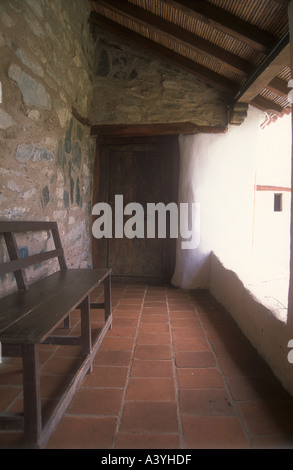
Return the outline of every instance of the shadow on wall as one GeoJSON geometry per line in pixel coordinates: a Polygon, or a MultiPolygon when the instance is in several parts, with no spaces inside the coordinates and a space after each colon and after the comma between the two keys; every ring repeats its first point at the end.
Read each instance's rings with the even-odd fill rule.
{"type": "Polygon", "coordinates": [[[293,367],[288,360],[288,341],[293,338],[293,327],[281,320],[268,308],[263,305],[244,285],[235,272],[226,268],[220,259],[213,252],[211,255],[211,275],[210,290],[213,296],[225,307],[246,337],[267,363],[275,375],[293,397],[293,367]]]}

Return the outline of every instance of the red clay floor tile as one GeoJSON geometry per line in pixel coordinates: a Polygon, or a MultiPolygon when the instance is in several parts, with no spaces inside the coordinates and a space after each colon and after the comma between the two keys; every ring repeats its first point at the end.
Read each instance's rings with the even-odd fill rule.
{"type": "Polygon", "coordinates": [[[132,366],[131,373],[131,377],[158,377],[162,378],[173,377],[173,362],[170,360],[141,360],[135,359],[132,366]]]}
{"type": "Polygon", "coordinates": [[[145,401],[143,402],[127,402],[124,411],[120,428],[120,432],[143,433],[178,433],[178,428],[177,407],[175,402],[153,402],[145,401]]]}
{"type": "Polygon", "coordinates": [[[48,449],[107,449],[112,448],[112,444],[114,439],[117,422],[117,418],[113,417],[86,417],[82,416],[78,417],[74,416],[64,416],[60,422],[56,430],[50,439],[46,447],[48,449]]]}
{"type": "Polygon", "coordinates": [[[224,388],[225,384],[224,380],[221,374],[218,369],[214,368],[178,368],[177,373],[178,387],[181,389],[187,389],[202,388],[200,389],[209,388],[224,388]]]}
{"type": "Polygon", "coordinates": [[[77,390],[68,408],[68,414],[93,415],[97,416],[114,415],[119,415],[121,403],[123,395],[123,389],[105,388],[86,388],[82,387],[77,390]]]}
{"type": "Polygon", "coordinates": [[[129,381],[128,387],[126,393],[126,400],[141,401],[168,401],[175,400],[175,390],[173,378],[158,378],[150,377],[142,378],[132,377],[129,381]]]}
{"type": "Polygon", "coordinates": [[[186,449],[245,449],[249,448],[249,443],[246,435],[238,418],[234,416],[211,416],[197,417],[183,416],[183,426],[186,449]]]}
{"type": "Polygon", "coordinates": [[[164,433],[156,434],[155,433],[149,434],[120,433],[119,433],[115,447],[115,449],[170,449],[172,450],[181,448],[180,438],[178,434],[169,434],[171,433],[163,434],[164,433]]]}
{"type": "MultiPolygon", "coordinates": [[[[244,337],[223,307],[206,291],[191,291],[169,287],[140,285],[124,285],[112,284],[113,327],[106,335],[94,359],[92,373],[85,376],[47,445],[47,449],[174,449],[184,449],[293,448],[293,398],[284,392],[263,361],[244,337]]],[[[72,363],[80,353],[80,347],[48,346],[40,346],[41,384],[41,395],[45,413],[62,393],[70,376],[72,363]]],[[[2,411],[22,412],[22,367],[19,358],[7,358],[0,368],[0,407],[2,411]]],[[[22,446],[22,433],[0,431],[0,448],[17,448],[22,446]]],[[[80,315],[77,311],[72,314],[72,331],[76,336],[80,330],[80,315]]],[[[103,319],[104,311],[92,311],[92,320],[97,327],[103,319]]],[[[92,299],[103,302],[103,291],[100,287],[93,293],[92,299]]],[[[60,328],[58,334],[64,334],[64,329],[60,328]]]]}
{"type": "Polygon", "coordinates": [[[227,392],[225,389],[191,389],[193,390],[182,389],[179,394],[180,408],[183,415],[195,415],[199,416],[216,415],[222,415],[226,416],[235,414],[235,410],[227,392]]]}

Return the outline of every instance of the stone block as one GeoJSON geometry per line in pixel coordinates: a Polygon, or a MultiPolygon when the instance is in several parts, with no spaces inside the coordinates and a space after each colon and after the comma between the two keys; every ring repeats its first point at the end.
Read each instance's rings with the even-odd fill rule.
{"type": "Polygon", "coordinates": [[[29,160],[38,161],[44,160],[49,161],[53,161],[54,157],[54,155],[47,149],[37,144],[31,144],[27,145],[23,144],[19,144],[21,145],[18,145],[17,150],[15,156],[16,160],[21,161],[19,162],[25,163],[29,161],[29,160]]]}
{"type": "Polygon", "coordinates": [[[66,153],[70,153],[71,152],[71,148],[72,144],[71,141],[72,135],[73,123],[73,119],[71,119],[70,124],[67,130],[65,138],[65,149],[66,153]]]}
{"type": "Polygon", "coordinates": [[[8,73],[9,77],[18,84],[24,100],[25,104],[29,106],[31,105],[36,106],[42,109],[47,110],[51,110],[51,99],[49,94],[46,90],[44,86],[22,70],[19,66],[15,64],[11,64],[9,68],[8,73]]]}
{"type": "Polygon", "coordinates": [[[110,71],[110,63],[108,54],[106,50],[102,49],[100,53],[100,54],[97,67],[96,70],[96,75],[102,77],[107,77],[110,71]]]}
{"type": "Polygon", "coordinates": [[[3,5],[0,5],[0,17],[1,21],[4,26],[9,28],[14,26],[15,24],[15,22],[13,18],[9,15],[7,13],[5,10],[3,5]]]}
{"type": "Polygon", "coordinates": [[[28,246],[19,246],[19,254],[20,258],[25,258],[29,256],[29,251],[28,246]]]}
{"type": "Polygon", "coordinates": [[[65,189],[63,195],[64,207],[67,208],[69,207],[69,192],[66,190],[65,189]]]}
{"type": "Polygon", "coordinates": [[[79,169],[81,168],[81,164],[82,158],[80,145],[76,142],[74,142],[72,146],[72,161],[75,166],[79,169]]]}
{"type": "Polygon", "coordinates": [[[74,201],[74,187],[75,185],[74,180],[71,176],[70,179],[70,191],[71,203],[75,202],[74,201]]]}
{"type": "Polygon", "coordinates": [[[60,140],[58,145],[57,152],[57,162],[60,167],[65,168],[66,162],[66,157],[65,152],[64,150],[62,141],[60,140]]]}
{"type": "Polygon", "coordinates": [[[0,32],[0,47],[4,47],[6,43],[6,41],[2,34],[0,32]]]}
{"type": "Polygon", "coordinates": [[[44,38],[45,34],[43,28],[39,22],[31,11],[27,11],[24,16],[25,19],[28,24],[29,27],[33,33],[35,35],[41,38],[44,38]]]}
{"type": "Polygon", "coordinates": [[[0,109],[0,129],[7,129],[10,127],[11,127],[16,124],[12,117],[6,112],[2,109],[0,109]]]}
{"type": "Polygon", "coordinates": [[[42,193],[42,198],[45,206],[46,205],[49,203],[50,199],[50,193],[49,188],[47,185],[43,188],[42,193]]]}
{"type": "Polygon", "coordinates": [[[28,67],[34,74],[39,76],[42,77],[44,76],[44,71],[41,65],[40,65],[36,62],[30,59],[26,52],[19,48],[17,48],[16,52],[16,56],[20,59],[22,63],[28,67]]]}
{"type": "Polygon", "coordinates": [[[62,128],[65,127],[69,119],[70,115],[69,111],[66,105],[65,104],[61,104],[56,107],[56,111],[59,121],[60,125],[62,128]]]}
{"type": "Polygon", "coordinates": [[[53,161],[54,157],[54,155],[45,148],[43,147],[37,147],[36,145],[33,159],[35,161],[39,161],[44,160],[49,161],[53,161]]]}
{"type": "Polygon", "coordinates": [[[80,192],[80,182],[78,177],[77,176],[76,187],[76,201],[77,205],[81,206],[82,202],[82,200],[80,192]]]}
{"type": "Polygon", "coordinates": [[[19,193],[21,190],[22,189],[21,186],[17,184],[14,180],[8,180],[6,184],[7,188],[11,191],[19,193]]]}
{"type": "Polygon", "coordinates": [[[25,0],[26,2],[30,7],[36,16],[40,19],[44,18],[43,17],[43,11],[42,9],[40,0],[25,0]]]}
{"type": "Polygon", "coordinates": [[[35,110],[36,109],[32,110],[28,110],[27,115],[28,118],[34,121],[38,121],[40,117],[40,113],[39,110],[35,110]]]}

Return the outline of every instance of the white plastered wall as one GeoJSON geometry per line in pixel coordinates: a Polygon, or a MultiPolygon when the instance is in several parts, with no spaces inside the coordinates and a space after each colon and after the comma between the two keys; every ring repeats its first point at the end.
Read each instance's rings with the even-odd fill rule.
{"type": "MultiPolygon", "coordinates": [[[[291,198],[292,196],[291,203],[291,262],[290,271],[291,275],[289,291],[288,319],[288,325],[291,330],[291,338],[293,338],[293,274],[292,276],[293,270],[293,197],[291,192],[291,198]]],[[[291,0],[288,9],[289,20],[290,36],[291,65],[291,76],[293,69],[293,0],[291,0]]],[[[292,121],[292,165],[291,172],[292,170],[291,177],[293,182],[293,118],[292,121]]],[[[293,371],[290,372],[293,374],[293,371]]]]}
{"type": "Polygon", "coordinates": [[[241,259],[246,260],[246,253],[247,247],[251,246],[251,237],[253,218],[253,192],[255,172],[255,159],[254,150],[257,144],[259,125],[264,118],[262,112],[250,107],[247,120],[240,127],[231,127],[226,134],[201,134],[194,136],[180,136],[180,166],[179,203],[190,203],[194,202],[200,204],[200,243],[198,247],[192,250],[181,250],[181,243],[182,239],[178,239],[176,265],[172,283],[183,288],[208,288],[210,280],[211,258],[211,251],[214,251],[231,263],[236,259],[238,267],[241,259]]]}
{"type": "Polygon", "coordinates": [[[292,328],[286,321],[279,319],[276,313],[262,303],[250,287],[254,254],[252,250],[253,244],[254,190],[256,171],[256,154],[261,136],[260,124],[265,118],[265,114],[250,106],[247,119],[240,127],[230,127],[226,134],[216,135],[205,134],[193,136],[180,136],[180,150],[181,166],[179,190],[179,202],[200,203],[200,244],[195,250],[182,250],[180,238],[177,243],[176,265],[172,281],[174,285],[188,289],[208,288],[214,296],[230,313],[245,335],[265,360],[288,391],[293,395],[293,365],[288,362],[288,340],[293,338],[292,328]]]}

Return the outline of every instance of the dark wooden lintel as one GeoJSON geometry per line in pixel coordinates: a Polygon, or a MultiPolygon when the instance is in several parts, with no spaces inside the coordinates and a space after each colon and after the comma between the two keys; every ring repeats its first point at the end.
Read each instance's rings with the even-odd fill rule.
{"type": "Polygon", "coordinates": [[[93,125],[91,128],[91,136],[101,137],[114,136],[144,136],[148,135],[152,136],[157,135],[170,135],[187,134],[210,133],[225,133],[228,128],[225,127],[201,126],[188,122],[178,123],[152,124],[133,124],[127,125],[119,124],[115,125],[109,124],[93,125]]]}

